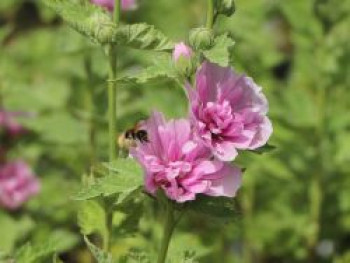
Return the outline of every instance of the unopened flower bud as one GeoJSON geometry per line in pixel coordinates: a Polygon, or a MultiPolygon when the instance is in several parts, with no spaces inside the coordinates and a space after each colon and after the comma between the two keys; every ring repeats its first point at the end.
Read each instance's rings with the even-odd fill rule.
{"type": "Polygon", "coordinates": [[[194,28],[196,29],[192,29],[190,33],[189,40],[190,43],[194,48],[198,50],[202,50],[209,49],[212,45],[214,40],[214,36],[212,30],[205,28],[194,28]]]}
{"type": "Polygon", "coordinates": [[[173,60],[176,62],[178,62],[180,58],[183,58],[187,60],[191,59],[193,53],[192,49],[183,42],[179,42],[181,43],[176,44],[173,53],[173,60]]]}
{"type": "Polygon", "coordinates": [[[232,16],[234,14],[235,10],[235,5],[234,0],[220,0],[219,2],[218,0],[217,9],[218,13],[227,16],[232,16]]]}
{"type": "Polygon", "coordinates": [[[180,42],[181,43],[176,44],[172,54],[173,56],[173,60],[177,69],[178,70],[182,73],[186,75],[191,74],[192,68],[192,58],[194,54],[193,53],[192,49],[184,43],[180,42]]]}

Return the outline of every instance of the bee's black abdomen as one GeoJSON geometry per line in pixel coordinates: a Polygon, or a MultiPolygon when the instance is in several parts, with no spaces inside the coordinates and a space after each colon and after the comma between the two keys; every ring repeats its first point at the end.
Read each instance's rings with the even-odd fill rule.
{"type": "Polygon", "coordinates": [[[148,135],[146,130],[140,130],[136,132],[136,136],[139,141],[142,142],[148,142],[148,135]]]}

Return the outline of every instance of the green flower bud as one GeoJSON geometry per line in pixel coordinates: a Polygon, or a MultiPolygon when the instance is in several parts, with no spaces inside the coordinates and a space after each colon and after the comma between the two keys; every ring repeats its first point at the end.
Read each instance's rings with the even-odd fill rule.
{"type": "Polygon", "coordinates": [[[217,3],[217,12],[220,14],[227,16],[232,16],[234,14],[235,10],[235,5],[234,0],[218,0],[217,3]]]}
{"type": "Polygon", "coordinates": [[[205,28],[195,28],[190,31],[189,40],[191,46],[197,50],[204,50],[209,49],[212,45],[214,41],[214,35],[212,31],[212,30],[205,28]]]}

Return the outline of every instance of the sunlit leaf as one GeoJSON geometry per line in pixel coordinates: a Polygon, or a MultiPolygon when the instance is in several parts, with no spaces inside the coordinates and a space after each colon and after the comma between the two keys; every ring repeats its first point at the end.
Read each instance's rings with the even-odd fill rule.
{"type": "Polygon", "coordinates": [[[214,46],[210,49],[203,52],[205,57],[211,62],[215,63],[223,67],[227,67],[229,65],[230,61],[230,55],[231,57],[230,49],[234,46],[235,42],[226,34],[216,37],[215,41],[214,46]]]}

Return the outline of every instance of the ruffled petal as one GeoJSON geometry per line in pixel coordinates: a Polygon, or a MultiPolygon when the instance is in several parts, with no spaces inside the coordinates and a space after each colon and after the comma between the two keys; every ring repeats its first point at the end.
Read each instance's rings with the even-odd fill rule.
{"type": "Polygon", "coordinates": [[[225,164],[222,170],[219,171],[220,175],[221,178],[216,180],[211,181],[211,184],[209,188],[206,193],[207,195],[216,196],[220,196],[233,197],[235,196],[237,191],[241,185],[242,172],[241,171],[238,167],[227,164],[225,164]]]}

